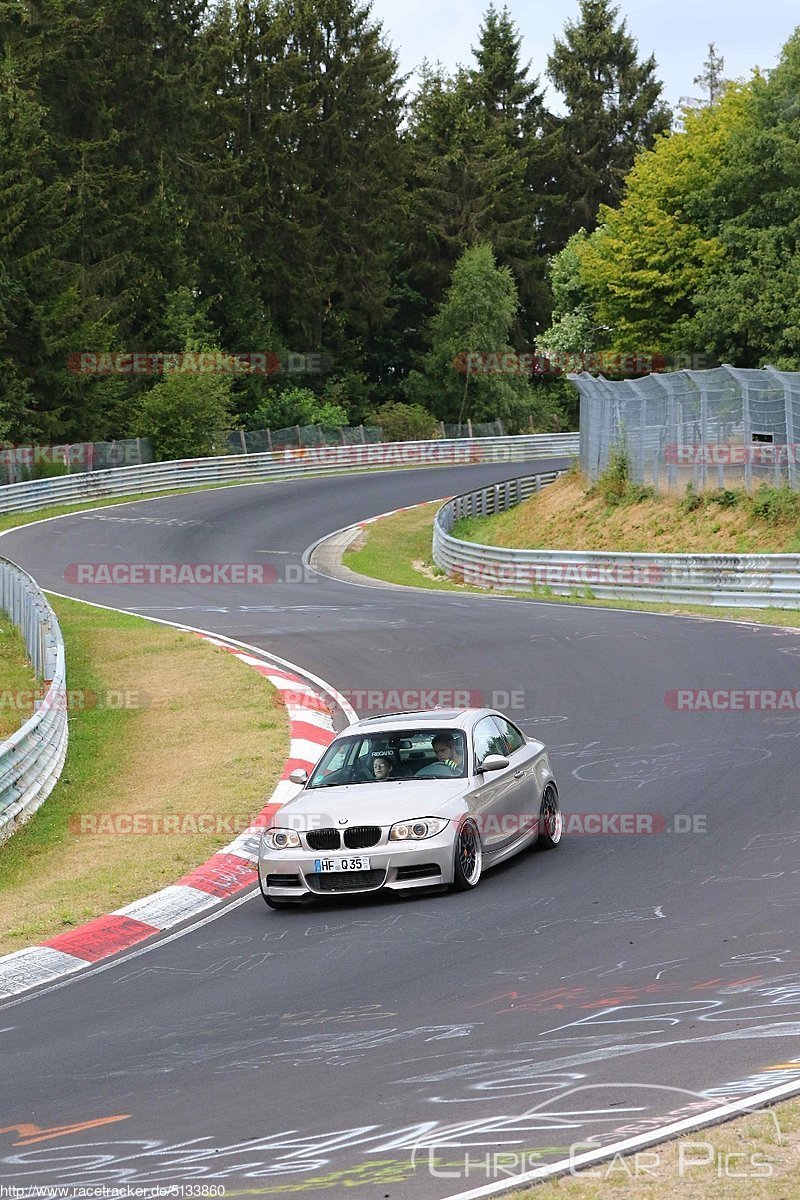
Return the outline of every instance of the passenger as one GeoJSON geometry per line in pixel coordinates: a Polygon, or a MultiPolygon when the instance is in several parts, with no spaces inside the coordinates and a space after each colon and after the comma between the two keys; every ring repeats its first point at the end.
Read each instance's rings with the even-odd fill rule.
{"type": "Polygon", "coordinates": [[[394,768],[394,762],[390,757],[383,755],[376,755],[373,759],[372,768],[374,777],[376,781],[382,781],[387,779],[392,775],[394,768]]]}

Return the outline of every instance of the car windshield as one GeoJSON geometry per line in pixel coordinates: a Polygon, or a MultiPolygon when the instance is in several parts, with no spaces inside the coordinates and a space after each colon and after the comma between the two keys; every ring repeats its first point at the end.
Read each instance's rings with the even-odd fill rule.
{"type": "Polygon", "coordinates": [[[466,775],[465,733],[456,729],[428,730],[372,731],[340,738],[330,745],[313,772],[308,787],[315,788],[350,784],[460,778],[466,775]]]}

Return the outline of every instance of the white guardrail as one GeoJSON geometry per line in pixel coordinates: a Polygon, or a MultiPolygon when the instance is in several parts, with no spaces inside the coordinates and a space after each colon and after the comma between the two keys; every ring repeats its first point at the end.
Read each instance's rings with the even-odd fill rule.
{"type": "Polygon", "coordinates": [[[0,607],[21,632],[37,677],[43,681],[42,696],[33,715],[10,737],[0,744],[0,842],[11,836],[41,805],[54,787],[63,767],[68,741],[65,653],[61,631],[54,612],[33,579],[17,565],[0,558],[0,607]]]}
{"type": "Polygon", "coordinates": [[[517,549],[483,545],[455,538],[451,532],[458,519],[490,515],[510,509],[557,479],[562,472],[550,472],[510,480],[454,497],[439,509],[433,526],[433,561],[453,579],[472,586],[514,590],[548,589],[558,595],[582,594],[617,599],[674,602],[714,606],[800,608],[800,555],[659,554],[517,549]]]}
{"type": "Polygon", "coordinates": [[[576,456],[579,449],[579,434],[538,434],[491,438],[457,439],[341,446],[322,446],[245,455],[233,455],[122,467],[0,486],[0,513],[26,512],[52,506],[156,491],[197,487],[205,484],[286,480],[317,474],[344,471],[494,462],[522,461],[533,458],[576,456]]]}

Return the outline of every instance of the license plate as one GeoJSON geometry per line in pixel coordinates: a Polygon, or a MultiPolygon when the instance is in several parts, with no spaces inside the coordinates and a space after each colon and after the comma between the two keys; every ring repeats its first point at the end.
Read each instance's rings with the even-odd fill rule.
{"type": "Polygon", "coordinates": [[[333,859],[329,858],[314,860],[316,873],[352,871],[362,871],[370,869],[370,857],[354,857],[352,858],[333,859]]]}

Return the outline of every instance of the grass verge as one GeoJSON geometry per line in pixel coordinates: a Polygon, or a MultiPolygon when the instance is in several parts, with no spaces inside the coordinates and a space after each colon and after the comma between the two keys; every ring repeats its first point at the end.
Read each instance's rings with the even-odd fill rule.
{"type": "Polygon", "coordinates": [[[639,1200],[771,1200],[796,1200],[800,1192],[800,1103],[793,1099],[768,1110],[751,1113],[719,1126],[704,1129],[651,1149],[640,1151],[638,1156],[620,1157],[592,1168],[593,1174],[580,1173],[509,1194],[508,1200],[639,1200]]]}
{"type": "Polygon", "coordinates": [[[513,548],[659,553],[800,553],[800,496],[788,490],[762,486],[752,497],[742,490],[720,489],[699,493],[689,488],[683,496],[668,494],[653,495],[651,489],[628,485],[624,497],[610,504],[601,482],[591,488],[578,471],[570,471],[537,495],[507,511],[490,517],[465,519],[456,523],[453,536],[470,541],[513,548]]]}
{"type": "Polygon", "coordinates": [[[23,637],[5,612],[0,611],[0,742],[14,733],[33,713],[35,695],[39,694],[41,685],[37,679],[28,655],[23,637]]]}
{"type": "Polygon", "coordinates": [[[191,634],[69,600],[52,601],[64,634],[70,699],[68,756],[59,784],[32,820],[0,848],[0,953],[6,953],[55,935],[171,883],[233,838],[265,803],[279,778],[288,747],[288,717],[272,685],[229,653],[191,634]],[[183,815],[211,814],[216,832],[126,834],[79,831],[109,814],[183,815]]]}
{"type": "Polygon", "coordinates": [[[383,518],[366,527],[359,539],[343,556],[343,564],[359,574],[399,585],[421,587],[433,590],[465,592],[543,600],[559,603],[578,603],[587,606],[659,613],[667,615],[689,615],[794,628],[800,626],[800,612],[786,609],[746,609],[598,599],[577,591],[565,596],[557,595],[548,587],[519,591],[480,588],[453,583],[433,564],[431,554],[432,524],[436,512],[441,505],[439,501],[383,518]]]}

